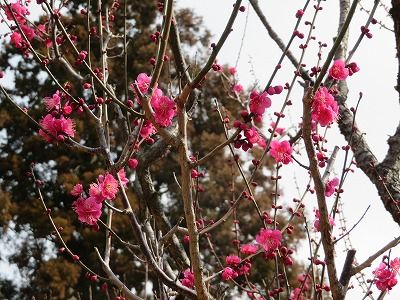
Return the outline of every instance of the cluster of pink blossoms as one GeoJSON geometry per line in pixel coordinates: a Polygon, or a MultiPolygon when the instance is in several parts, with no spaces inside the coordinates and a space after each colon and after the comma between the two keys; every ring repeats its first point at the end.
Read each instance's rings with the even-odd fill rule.
{"type": "Polygon", "coordinates": [[[295,288],[292,293],[292,297],[290,297],[294,300],[304,300],[306,299],[304,295],[310,289],[309,285],[310,281],[310,275],[300,274],[297,279],[299,283],[299,285],[303,288],[295,288]]]}
{"type": "MultiPolygon", "coordinates": [[[[258,123],[262,122],[262,118],[267,108],[271,107],[271,100],[268,95],[280,94],[283,90],[283,86],[274,86],[276,87],[271,87],[265,92],[260,93],[254,90],[250,93],[249,100],[249,106],[250,114],[246,109],[240,113],[244,121],[234,120],[233,127],[237,128],[242,130],[244,132],[237,136],[234,142],[235,148],[241,148],[245,151],[247,151],[257,144],[264,149],[266,148],[266,143],[264,139],[260,135],[257,129],[249,124],[253,120],[258,123]]],[[[279,130],[282,134],[284,132],[284,128],[279,128],[279,130]]],[[[229,68],[231,75],[235,74],[236,70],[231,71],[229,68]]]]}
{"type": "Polygon", "coordinates": [[[346,80],[347,76],[352,76],[353,74],[358,72],[360,69],[356,63],[354,62],[350,63],[347,65],[344,64],[346,63],[342,60],[336,60],[333,64],[329,71],[329,76],[334,79],[337,80],[346,80]]]}
{"type": "MultiPolygon", "coordinates": [[[[168,97],[163,94],[162,90],[156,87],[151,98],[150,103],[154,111],[155,122],[161,126],[166,127],[172,125],[172,120],[176,114],[176,105],[174,101],[168,97]]],[[[147,92],[151,81],[151,77],[144,73],[140,73],[135,82],[136,85],[142,94],[147,92]]]]}
{"type": "MultiPolygon", "coordinates": [[[[73,197],[74,196],[79,198],[73,202],[73,209],[77,214],[80,221],[89,225],[96,225],[99,218],[100,218],[102,211],[102,203],[106,200],[114,200],[118,192],[118,186],[119,184],[112,174],[107,173],[104,175],[100,175],[98,178],[96,183],[91,183],[89,188],[88,197],[85,193],[82,184],[76,184],[73,188],[70,193],[73,197]]],[[[126,187],[128,180],[126,177],[124,169],[121,169],[118,174],[124,187],[126,187]]]]}
{"type": "MultiPolygon", "coordinates": [[[[338,119],[338,112],[339,108],[333,96],[326,87],[320,87],[317,91],[314,96],[312,107],[312,120],[316,121],[323,127],[327,126],[331,124],[338,119]]],[[[336,80],[345,80],[350,74],[350,76],[359,71],[359,68],[356,63],[351,63],[346,66],[344,60],[336,60],[333,64],[329,71],[329,76],[336,80]]]]}
{"type": "Polygon", "coordinates": [[[7,20],[12,21],[14,20],[13,15],[14,13],[15,19],[16,19],[18,23],[22,24],[26,22],[25,17],[30,14],[29,10],[18,1],[17,2],[10,4],[10,5],[12,12],[10,10],[7,6],[4,6],[4,10],[7,17],[7,20]]]}
{"type": "Polygon", "coordinates": [[[317,122],[324,127],[334,122],[338,117],[338,112],[339,108],[333,96],[329,92],[329,91],[326,87],[322,87],[317,90],[314,96],[312,107],[312,120],[317,122]]]}
{"type": "Polygon", "coordinates": [[[62,141],[65,136],[74,137],[75,132],[74,128],[74,124],[72,120],[61,115],[57,118],[50,114],[48,114],[40,121],[40,125],[46,130],[39,129],[39,134],[48,141],[52,143],[53,139],[52,136],[56,137],[58,141],[62,141]],[[46,131],[52,135],[50,136],[46,133],[46,131]]]}
{"type": "Polygon", "coordinates": [[[228,281],[234,279],[239,276],[242,275],[249,275],[250,273],[251,265],[250,261],[246,260],[242,260],[241,258],[236,255],[230,255],[228,256],[227,256],[225,261],[228,266],[224,268],[221,275],[223,280],[228,281]]]}
{"type": "Polygon", "coordinates": [[[280,230],[272,230],[262,228],[256,237],[256,241],[264,250],[264,258],[268,260],[269,259],[273,259],[277,257],[277,252],[279,253],[280,257],[283,261],[284,265],[288,266],[293,265],[293,260],[290,256],[293,254],[293,250],[286,247],[282,245],[282,234],[280,230]]]}
{"type": "Polygon", "coordinates": [[[75,133],[74,124],[73,120],[67,117],[72,113],[73,109],[67,102],[63,107],[61,101],[62,95],[58,90],[50,97],[45,97],[44,100],[48,113],[48,114],[41,119],[39,123],[43,128],[44,130],[40,129],[39,134],[48,141],[51,142],[56,138],[56,140],[61,141],[66,137],[74,137],[75,133]]]}
{"type": "Polygon", "coordinates": [[[375,274],[374,282],[377,288],[382,291],[391,290],[397,283],[398,282],[396,277],[400,269],[400,260],[399,258],[395,258],[388,264],[384,262],[381,263],[378,268],[373,271],[374,276],[375,274]]]}
{"type": "MultiPolygon", "coordinates": [[[[20,0],[10,4],[11,10],[5,5],[3,7],[6,16],[9,21],[15,21],[18,23],[21,30],[25,36],[30,43],[37,35],[42,36],[45,26],[40,24],[35,28],[31,27],[27,21],[26,18],[30,13],[27,7],[22,4],[20,0]]],[[[11,44],[15,47],[25,52],[29,47],[28,42],[24,39],[23,35],[19,31],[16,26],[12,28],[15,30],[11,33],[10,38],[11,44]]]]}
{"type": "Polygon", "coordinates": [[[182,285],[183,285],[189,288],[193,288],[194,286],[195,280],[193,272],[189,269],[186,269],[183,273],[184,278],[182,279],[181,280],[182,285]]]}
{"type": "Polygon", "coordinates": [[[265,140],[261,137],[258,131],[255,127],[251,126],[248,126],[248,125],[237,120],[233,123],[234,127],[243,130],[243,136],[241,132],[236,138],[234,142],[234,147],[238,149],[241,148],[245,151],[247,151],[252,148],[256,144],[263,148],[267,147],[266,146],[265,140]]]}

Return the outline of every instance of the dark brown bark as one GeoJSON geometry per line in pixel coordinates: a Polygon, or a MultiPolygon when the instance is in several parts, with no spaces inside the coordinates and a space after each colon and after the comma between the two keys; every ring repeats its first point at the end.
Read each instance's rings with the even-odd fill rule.
{"type": "MultiPolygon", "coordinates": [[[[389,149],[384,160],[380,162],[377,160],[365,139],[362,132],[358,127],[356,122],[353,127],[353,114],[346,105],[348,90],[346,82],[340,82],[339,87],[340,92],[336,97],[339,107],[340,118],[338,122],[340,130],[342,134],[350,145],[354,154],[357,165],[368,177],[375,186],[386,210],[391,214],[394,221],[400,225],[400,207],[398,202],[400,198],[400,122],[395,132],[388,140],[389,149]]],[[[400,0],[392,0],[392,6],[390,13],[394,22],[394,28],[398,61],[400,58],[400,0]]],[[[399,63],[399,71],[397,79],[397,89],[399,92],[400,80],[400,60],[399,63]]]]}

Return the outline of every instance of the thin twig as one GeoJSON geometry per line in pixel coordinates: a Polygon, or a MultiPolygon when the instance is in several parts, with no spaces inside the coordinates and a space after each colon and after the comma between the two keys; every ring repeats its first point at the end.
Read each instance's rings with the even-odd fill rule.
{"type": "Polygon", "coordinates": [[[334,241],[334,244],[341,240],[342,239],[346,236],[350,234],[350,233],[361,221],[365,216],[370,207],[370,205],[368,205],[367,209],[365,211],[358,221],[354,224],[350,230],[349,230],[339,238],[334,241]]]}

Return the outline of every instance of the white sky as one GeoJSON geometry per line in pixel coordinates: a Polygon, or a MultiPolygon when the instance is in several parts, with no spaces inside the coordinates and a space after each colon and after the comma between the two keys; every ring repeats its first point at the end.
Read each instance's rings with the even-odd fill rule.
{"type": "MultiPolygon", "coordinates": [[[[386,139],[395,131],[400,115],[398,95],[394,89],[396,84],[397,62],[395,55],[395,46],[393,33],[376,25],[370,28],[374,36],[371,40],[364,40],[353,58],[362,70],[348,80],[350,91],[348,103],[355,106],[360,90],[364,95],[357,116],[358,125],[365,134],[372,150],[380,161],[387,151],[386,139]]],[[[375,188],[361,171],[357,170],[349,179],[344,186],[345,191],[343,195],[344,209],[349,229],[358,220],[367,207],[372,206],[363,221],[349,236],[357,252],[357,260],[361,262],[393,238],[399,235],[399,227],[385,210],[378,196],[375,188]]],[[[281,54],[277,46],[269,37],[254,12],[250,9],[247,32],[238,67],[239,82],[246,86],[258,82],[262,88],[268,79],[281,54]]],[[[302,7],[305,1],[281,0],[261,1],[260,5],[269,21],[286,44],[296,21],[294,17],[295,12],[302,7]]],[[[177,5],[194,8],[197,14],[203,16],[206,25],[214,35],[216,41],[221,34],[232,8],[233,1],[221,0],[180,0],[177,5]]],[[[318,15],[316,33],[317,41],[327,42],[329,48],[336,33],[338,17],[338,1],[323,2],[324,10],[318,15]]],[[[235,64],[242,37],[247,12],[239,14],[232,33],[217,59],[222,63],[235,64]]],[[[295,173],[300,186],[305,177],[295,165],[284,168],[286,172],[282,181],[284,193],[283,198],[288,200],[298,196],[292,179],[295,173]]],[[[294,104],[283,125],[289,126],[300,121],[301,99],[301,88],[297,87],[291,98],[294,104]]],[[[350,32],[350,49],[367,18],[367,13],[357,10],[350,32]]],[[[283,84],[292,79],[293,67],[286,59],[273,84],[283,84]]],[[[335,145],[345,145],[344,139],[339,135],[336,125],[328,134],[330,150],[335,145]]],[[[377,17],[391,29],[392,22],[383,9],[379,7],[377,17]]],[[[309,65],[314,65],[316,57],[316,48],[311,46],[305,61],[309,65]]],[[[353,281],[356,288],[348,293],[348,299],[361,299],[361,294],[354,279],[353,281]]],[[[285,93],[272,98],[274,104],[271,111],[279,109],[285,93]]],[[[400,299],[400,283],[385,299],[400,299]]],[[[337,251],[339,273],[344,259],[343,245],[337,251]]],[[[306,202],[311,211],[316,205],[314,197],[308,197],[306,202]]],[[[336,173],[340,173],[342,156],[336,162],[336,173]]],[[[299,39],[294,44],[293,52],[298,56],[299,39]]],[[[369,269],[364,272],[369,276],[373,268],[379,264],[379,260],[369,269]]],[[[400,256],[398,247],[392,251],[392,257],[400,256]]],[[[366,8],[374,1],[361,1],[366,8]]],[[[306,161],[306,157],[299,157],[301,161],[306,161]]],[[[302,24],[301,31],[305,31],[306,27],[302,24]]],[[[389,0],[381,2],[390,5],[389,0]]]]}

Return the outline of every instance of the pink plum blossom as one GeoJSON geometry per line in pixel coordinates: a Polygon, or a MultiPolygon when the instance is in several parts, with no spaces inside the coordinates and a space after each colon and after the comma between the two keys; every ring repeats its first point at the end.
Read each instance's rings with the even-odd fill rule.
{"type": "Polygon", "coordinates": [[[284,141],[280,142],[275,140],[271,142],[270,149],[270,155],[274,158],[277,163],[281,162],[284,164],[288,164],[293,161],[291,156],[292,152],[292,148],[289,142],[288,141],[284,141]]]}
{"type": "Polygon", "coordinates": [[[259,134],[258,130],[254,127],[249,128],[245,127],[244,130],[244,135],[246,139],[246,141],[241,140],[242,136],[240,134],[237,138],[237,142],[236,140],[235,145],[236,148],[240,148],[240,147],[245,151],[252,148],[255,144],[257,144],[261,147],[265,149],[266,145],[265,141],[259,134]]]}
{"type": "Polygon", "coordinates": [[[245,259],[241,265],[240,265],[238,269],[238,273],[241,275],[250,275],[251,265],[250,261],[246,260],[245,259]]]}
{"type": "Polygon", "coordinates": [[[100,175],[99,178],[100,187],[102,191],[102,195],[105,199],[112,200],[114,199],[118,191],[118,181],[111,174],[107,174],[104,176],[100,175]]]}
{"type": "Polygon", "coordinates": [[[334,62],[332,67],[329,70],[329,76],[336,80],[344,80],[348,77],[349,73],[348,69],[347,69],[344,61],[339,59],[334,62]]]}
{"type": "MultiPolygon", "coordinates": [[[[65,116],[60,116],[60,118],[53,117],[51,114],[47,114],[39,123],[45,130],[53,136],[57,138],[64,135],[70,137],[74,137],[75,132],[73,120],[63,117],[65,116]]],[[[52,141],[52,137],[49,136],[44,130],[40,129],[39,132],[40,135],[50,142],[52,141]]]]}
{"type": "Polygon", "coordinates": [[[325,188],[325,195],[326,197],[330,197],[335,191],[335,189],[339,184],[339,179],[336,177],[326,183],[325,188]]]}
{"type": "Polygon", "coordinates": [[[233,84],[232,91],[238,94],[242,92],[243,90],[243,86],[240,84],[235,84],[234,86],[233,84]]]}
{"type": "Polygon", "coordinates": [[[282,236],[281,232],[278,230],[261,229],[259,233],[256,237],[256,241],[263,247],[266,252],[270,252],[274,251],[279,248],[281,244],[282,236]]]}
{"type": "Polygon", "coordinates": [[[73,119],[65,118],[63,117],[65,116],[61,116],[60,119],[55,118],[53,121],[53,130],[58,134],[64,134],[70,137],[74,137],[75,130],[74,129],[74,124],[72,120],[73,119]]]}
{"type": "Polygon", "coordinates": [[[265,111],[265,109],[270,107],[271,105],[271,101],[269,97],[268,96],[267,92],[264,92],[260,94],[256,91],[252,91],[250,95],[249,107],[251,112],[256,115],[263,115],[265,111]]]}
{"type": "Polygon", "coordinates": [[[160,125],[166,127],[171,125],[173,117],[176,115],[176,107],[175,102],[166,96],[162,96],[160,97],[153,97],[151,101],[151,104],[153,108],[154,112],[155,121],[160,125]]]}
{"type": "Polygon", "coordinates": [[[74,210],[77,214],[80,221],[89,225],[95,225],[100,217],[102,212],[101,207],[102,209],[102,204],[98,202],[95,198],[91,197],[90,197],[86,199],[82,198],[79,198],[75,201],[73,203],[73,208],[74,210]]]}
{"type": "Polygon", "coordinates": [[[34,29],[27,25],[22,25],[20,26],[22,31],[28,40],[29,41],[33,40],[33,39],[36,35],[36,33],[34,29]]]}
{"type": "Polygon", "coordinates": [[[43,99],[45,104],[48,111],[50,111],[53,109],[59,109],[60,107],[61,98],[60,91],[57,90],[52,96],[53,97],[46,97],[43,99]]]}
{"type": "Polygon", "coordinates": [[[396,257],[396,258],[391,261],[390,262],[390,266],[393,270],[394,272],[398,273],[400,269],[400,259],[396,257]]]}
{"type": "Polygon", "coordinates": [[[164,95],[162,90],[158,88],[155,88],[151,97],[151,103],[159,101],[160,98],[164,95]]]}
{"type": "Polygon", "coordinates": [[[313,99],[312,105],[312,109],[313,111],[317,110],[322,106],[326,106],[328,102],[329,103],[334,101],[334,99],[333,95],[329,93],[329,90],[325,87],[320,87],[316,92],[313,99]]]}
{"type": "Polygon", "coordinates": [[[397,277],[396,279],[397,272],[392,268],[383,262],[382,262],[377,269],[374,270],[373,273],[375,276],[374,282],[377,288],[381,291],[391,290],[397,283],[397,277]]]}
{"type": "Polygon", "coordinates": [[[189,269],[186,269],[183,273],[184,277],[181,281],[182,285],[183,285],[189,288],[193,288],[194,286],[195,280],[193,272],[189,269]]]}
{"type": "Polygon", "coordinates": [[[151,77],[144,73],[140,73],[137,77],[137,78],[135,82],[137,85],[137,86],[141,93],[143,93],[143,94],[147,92],[149,86],[151,81],[151,77]]]}
{"type": "Polygon", "coordinates": [[[102,193],[102,189],[100,184],[96,183],[91,183],[89,189],[89,196],[95,199],[100,203],[104,201],[105,198],[103,197],[102,193]]]}
{"type": "Polygon", "coordinates": [[[119,170],[118,173],[117,173],[121,181],[123,187],[126,188],[129,181],[130,180],[126,177],[126,173],[124,169],[123,168],[119,170]]]}
{"type": "Polygon", "coordinates": [[[240,257],[239,257],[236,255],[230,255],[226,257],[226,260],[225,260],[228,265],[235,266],[239,265],[241,261],[240,257]]]}
{"type": "Polygon", "coordinates": [[[9,7],[4,7],[4,10],[8,20],[10,21],[14,21],[13,15],[13,13],[15,18],[19,24],[25,24],[26,22],[25,18],[23,17],[29,15],[29,11],[27,7],[22,5],[20,1],[16,1],[15,3],[10,4],[12,12],[7,8],[9,7]]]}
{"type": "Polygon", "coordinates": [[[248,255],[255,254],[257,252],[258,248],[258,246],[253,244],[245,244],[241,246],[240,251],[242,253],[248,255]]]}
{"type": "Polygon", "coordinates": [[[312,106],[312,120],[316,121],[323,127],[328,125],[334,122],[338,117],[338,106],[333,96],[331,95],[326,87],[323,87],[318,89],[314,96],[312,106]]]}
{"type": "Polygon", "coordinates": [[[24,43],[23,44],[23,39],[20,33],[16,32],[13,32],[10,37],[11,44],[15,47],[18,48],[22,48],[24,43]]]}
{"type": "Polygon", "coordinates": [[[255,127],[251,127],[253,128],[246,129],[244,133],[244,134],[248,141],[252,144],[256,144],[260,138],[258,131],[255,127]]]}
{"type": "Polygon", "coordinates": [[[222,277],[224,281],[228,281],[234,279],[240,275],[233,269],[229,267],[225,267],[222,273],[222,277]]]}
{"type": "Polygon", "coordinates": [[[157,132],[155,128],[151,122],[146,120],[146,122],[145,120],[139,134],[143,138],[147,138],[157,132]]]}
{"type": "MultiPolygon", "coordinates": [[[[118,182],[112,174],[107,173],[98,177],[97,183],[90,184],[89,193],[90,197],[94,198],[98,202],[100,203],[107,199],[108,200],[112,200],[115,198],[118,191],[118,182]]],[[[123,169],[121,169],[118,173],[120,177],[122,182],[126,184],[127,180],[125,176],[125,173],[123,169]]]]}
{"type": "Polygon", "coordinates": [[[324,127],[331,124],[332,123],[337,119],[338,115],[338,107],[336,103],[336,102],[331,103],[334,105],[330,106],[323,106],[317,111],[313,111],[312,115],[312,119],[316,121],[323,127],[324,127]]]}
{"type": "Polygon", "coordinates": [[[73,188],[70,193],[72,196],[76,196],[76,197],[80,196],[83,192],[83,188],[82,184],[75,184],[73,188]]]}

